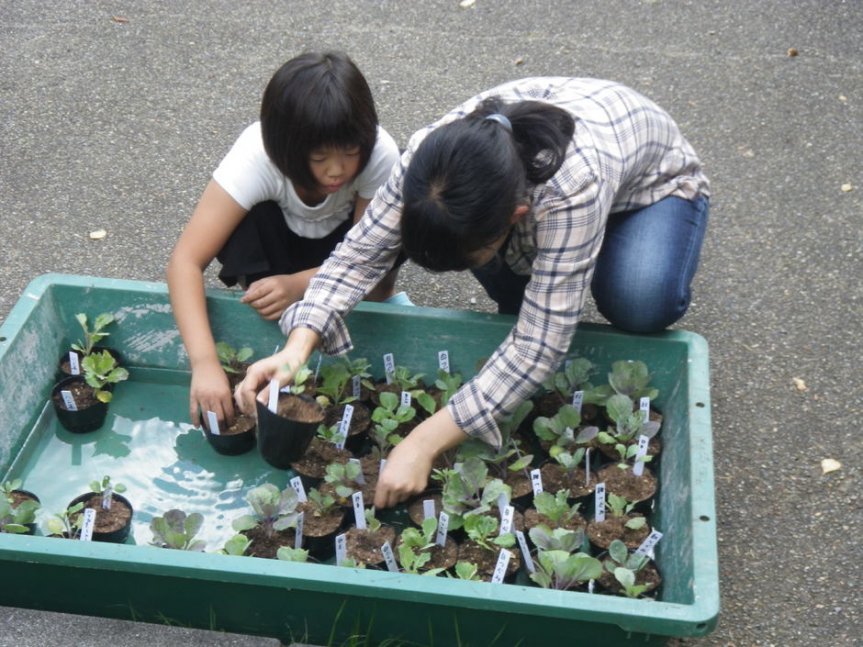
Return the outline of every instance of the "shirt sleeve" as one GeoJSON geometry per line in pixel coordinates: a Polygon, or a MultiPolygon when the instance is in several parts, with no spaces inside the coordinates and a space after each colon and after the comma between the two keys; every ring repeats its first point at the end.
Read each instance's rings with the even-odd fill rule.
{"type": "Polygon", "coordinates": [[[501,434],[497,422],[512,414],[520,403],[533,396],[542,383],[555,371],[568,350],[581,314],[584,300],[602,242],[610,197],[589,171],[572,182],[578,188],[562,192],[559,185],[547,184],[540,202],[534,210],[537,252],[516,325],[478,374],[464,385],[449,401],[448,406],[454,421],[466,433],[496,447],[501,447],[501,434]]]}
{"type": "Polygon", "coordinates": [[[244,130],[213,173],[213,179],[239,204],[248,211],[255,204],[278,197],[283,177],[267,155],[264,149],[259,122],[255,122],[244,130]]]}
{"type": "Polygon", "coordinates": [[[353,347],[344,317],[383,277],[393,266],[401,248],[400,220],[402,207],[401,187],[407,155],[393,168],[388,181],[378,190],[360,221],[355,225],[322,266],[310,283],[303,300],[292,305],[284,312],[280,320],[280,327],[285,334],[298,327],[310,328],[322,337],[322,351],[331,355],[348,353],[353,347]]]}

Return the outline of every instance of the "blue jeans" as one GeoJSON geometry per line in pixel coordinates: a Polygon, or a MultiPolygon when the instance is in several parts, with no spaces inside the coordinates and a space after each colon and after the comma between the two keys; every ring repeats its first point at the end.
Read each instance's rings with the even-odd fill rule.
{"type": "MultiPolygon", "coordinates": [[[[661,331],[680,319],[688,309],[691,298],[690,286],[698,265],[700,252],[708,221],[709,201],[705,196],[691,201],[675,197],[668,197],[648,207],[609,215],[604,241],[595,268],[591,289],[598,310],[612,325],[623,330],[642,333],[661,331]]],[[[529,277],[517,275],[499,257],[488,264],[472,271],[491,298],[498,303],[498,312],[517,315],[529,277]]]]}

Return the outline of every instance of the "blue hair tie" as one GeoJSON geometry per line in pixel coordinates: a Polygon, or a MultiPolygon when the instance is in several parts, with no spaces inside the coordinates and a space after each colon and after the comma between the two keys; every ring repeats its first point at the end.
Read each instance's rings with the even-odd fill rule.
{"type": "Polygon", "coordinates": [[[485,120],[489,120],[494,121],[502,125],[508,132],[512,133],[512,125],[509,119],[505,116],[499,113],[494,113],[484,117],[485,120]]]}

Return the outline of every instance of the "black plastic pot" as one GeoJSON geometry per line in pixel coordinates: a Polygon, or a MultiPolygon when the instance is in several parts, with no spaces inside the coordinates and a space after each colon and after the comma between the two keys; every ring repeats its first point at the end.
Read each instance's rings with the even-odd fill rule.
{"type": "MultiPolygon", "coordinates": [[[[131,528],[132,518],[134,514],[134,510],[131,503],[126,498],[121,495],[114,493],[112,496],[112,506],[117,505],[122,505],[129,509],[130,515],[126,524],[120,529],[108,532],[99,532],[94,530],[92,539],[99,542],[122,543],[128,538],[131,528]]],[[[87,507],[87,502],[100,494],[91,492],[79,496],[74,499],[68,504],[67,508],[83,502],[85,510],[87,507]]],[[[97,507],[97,519],[102,510],[97,507]]]]}
{"type": "Polygon", "coordinates": [[[97,400],[86,408],[79,408],[76,412],[66,409],[60,392],[67,389],[76,384],[86,384],[82,376],[71,376],[60,381],[52,389],[51,398],[57,417],[61,425],[67,430],[74,433],[85,433],[97,430],[103,425],[108,411],[108,404],[97,400]]]}
{"type": "Polygon", "coordinates": [[[297,460],[304,454],[316,432],[317,428],[324,421],[324,410],[314,399],[303,394],[281,394],[280,399],[280,407],[283,400],[287,398],[298,398],[317,408],[319,415],[316,420],[304,422],[283,417],[270,411],[267,407],[260,402],[256,402],[258,421],[258,443],[262,457],[271,465],[279,469],[290,469],[290,463],[297,460]]]}
{"type": "Polygon", "coordinates": [[[211,433],[205,419],[203,426],[206,438],[210,444],[219,454],[232,456],[243,454],[254,448],[255,444],[255,424],[253,418],[240,414],[237,419],[248,419],[249,428],[238,433],[225,433],[215,434],[211,433]]]}

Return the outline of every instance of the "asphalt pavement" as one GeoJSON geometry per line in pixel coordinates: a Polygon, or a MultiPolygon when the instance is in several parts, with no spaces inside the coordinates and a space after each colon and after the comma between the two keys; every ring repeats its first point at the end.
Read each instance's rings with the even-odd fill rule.
{"type": "MultiPolygon", "coordinates": [[[[719,626],[710,636],[678,644],[708,646],[859,645],[863,631],[863,514],[860,491],[863,484],[863,401],[859,357],[863,341],[863,4],[858,0],[590,0],[495,0],[406,2],[397,0],[305,2],[203,0],[197,2],[0,0],[0,320],[4,319],[30,280],[46,271],[162,282],[168,256],[210,174],[242,128],[256,118],[263,86],[280,63],[307,49],[339,48],[351,54],[370,81],[383,124],[403,146],[411,133],[469,96],[512,78],[545,75],[593,76],[621,81],[654,98],[673,115],[703,159],[712,183],[711,223],[691,310],[677,327],[704,335],[710,345],[722,608],[719,626]],[[822,459],[839,460],[841,469],[823,474],[822,459]]],[[[275,645],[272,639],[0,607],[0,647],[59,645],[275,645]]],[[[491,311],[491,304],[470,276],[432,276],[408,265],[400,282],[417,305],[491,311]]],[[[587,320],[602,321],[591,308],[587,320]]]]}

